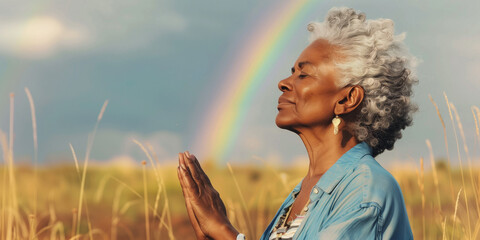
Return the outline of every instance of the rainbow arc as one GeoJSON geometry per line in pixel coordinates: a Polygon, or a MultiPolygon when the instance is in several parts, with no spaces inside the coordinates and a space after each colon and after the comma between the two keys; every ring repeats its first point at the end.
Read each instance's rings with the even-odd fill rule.
{"type": "Polygon", "coordinates": [[[254,31],[251,38],[247,40],[243,46],[239,47],[240,51],[232,65],[234,68],[230,69],[222,79],[228,79],[228,84],[223,89],[223,93],[218,97],[204,121],[201,130],[196,139],[194,148],[202,151],[201,155],[216,162],[226,161],[226,158],[232,149],[239,135],[244,120],[251,106],[254,97],[263,82],[282,52],[288,41],[290,33],[298,29],[299,25],[298,21],[313,2],[312,0],[301,0],[297,1],[286,1],[283,6],[276,7],[277,10],[267,17],[267,21],[258,25],[254,31]]]}

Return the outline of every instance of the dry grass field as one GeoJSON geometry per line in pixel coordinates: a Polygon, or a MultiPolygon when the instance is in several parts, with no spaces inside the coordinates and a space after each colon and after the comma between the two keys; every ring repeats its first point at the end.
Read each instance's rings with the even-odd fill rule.
{"type": "MultiPolygon", "coordinates": [[[[148,220],[150,239],[195,239],[187,217],[181,191],[176,176],[176,166],[161,166],[156,172],[153,170],[143,171],[140,163],[138,168],[113,167],[90,167],[87,172],[83,196],[84,200],[80,216],[79,211],[79,203],[81,188],[81,180],[74,166],[58,166],[38,169],[36,185],[34,179],[34,170],[30,167],[18,167],[14,168],[16,197],[9,180],[8,168],[1,168],[1,183],[0,239],[146,239],[147,214],[148,220]],[[34,187],[38,188],[36,205],[35,204],[34,187]],[[146,189],[143,181],[145,175],[146,189]]],[[[453,193],[451,192],[446,165],[437,164],[438,188],[432,171],[424,172],[407,171],[393,172],[403,191],[415,239],[478,239],[479,223],[478,200],[475,196],[476,189],[471,184],[469,172],[464,172],[466,179],[464,188],[460,169],[451,169],[453,193]]],[[[286,196],[303,175],[305,169],[299,168],[280,169],[268,166],[262,167],[237,166],[230,168],[218,168],[207,166],[206,170],[227,205],[228,213],[235,226],[247,233],[249,239],[258,239],[262,232],[286,196]]],[[[474,169],[473,174],[474,185],[478,186],[480,179],[480,172],[474,169]]]]}
{"type": "MultiPolygon", "coordinates": [[[[180,187],[176,175],[176,163],[167,164],[158,159],[153,148],[147,143],[134,142],[145,152],[145,160],[134,167],[116,166],[89,166],[89,154],[97,128],[107,104],[106,102],[98,117],[97,123],[91,135],[84,159],[77,159],[75,149],[71,148],[74,161],[67,165],[44,166],[23,166],[15,164],[13,152],[13,113],[9,135],[0,131],[0,141],[3,159],[0,169],[0,240],[22,239],[195,239],[189,223],[180,187]]],[[[452,141],[445,139],[445,143],[456,142],[457,156],[468,156],[451,168],[450,159],[434,161],[433,152],[428,159],[418,159],[419,168],[392,172],[402,189],[415,239],[480,239],[480,203],[479,198],[480,170],[473,167],[461,125],[454,107],[447,101],[451,124],[457,138],[452,141]]],[[[229,217],[237,228],[246,234],[248,239],[258,239],[284,199],[305,174],[306,169],[300,166],[284,168],[266,162],[257,166],[236,165],[218,166],[204,162],[204,168],[226,204],[229,217]]],[[[472,110],[476,124],[476,147],[480,147],[480,111],[475,106],[472,110]]],[[[36,136],[35,115],[33,101],[29,101],[32,107],[34,146],[36,152],[36,136]]],[[[445,121],[439,113],[439,118],[446,130],[445,121]]]]}

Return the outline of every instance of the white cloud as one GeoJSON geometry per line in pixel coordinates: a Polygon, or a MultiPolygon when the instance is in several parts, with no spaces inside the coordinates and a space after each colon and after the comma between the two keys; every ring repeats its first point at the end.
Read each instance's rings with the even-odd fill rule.
{"type": "Polygon", "coordinates": [[[17,4],[7,4],[0,1],[0,53],[29,58],[42,58],[53,56],[57,51],[77,49],[92,51],[121,52],[127,52],[150,47],[154,44],[167,44],[168,34],[177,34],[185,31],[188,25],[187,19],[173,8],[170,0],[146,0],[141,2],[124,0],[110,1],[96,1],[92,0],[80,1],[68,1],[54,0],[50,3],[50,7],[36,11],[33,15],[25,15],[24,6],[29,2],[25,0],[20,0],[17,4]]]}
{"type": "Polygon", "coordinates": [[[50,16],[39,16],[24,20],[0,21],[0,51],[7,54],[27,58],[44,58],[52,55],[61,48],[67,48],[72,49],[85,46],[89,41],[89,35],[86,30],[79,28],[74,28],[65,24],[57,18],[50,16]]]}

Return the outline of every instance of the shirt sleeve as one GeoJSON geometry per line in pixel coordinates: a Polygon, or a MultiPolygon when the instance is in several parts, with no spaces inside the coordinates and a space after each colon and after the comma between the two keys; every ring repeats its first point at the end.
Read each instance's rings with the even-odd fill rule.
{"type": "Polygon", "coordinates": [[[382,225],[380,214],[380,207],[374,203],[372,204],[363,204],[355,209],[352,209],[345,214],[334,219],[331,219],[325,228],[321,229],[319,233],[319,239],[358,239],[373,240],[382,239],[381,231],[382,225]]]}

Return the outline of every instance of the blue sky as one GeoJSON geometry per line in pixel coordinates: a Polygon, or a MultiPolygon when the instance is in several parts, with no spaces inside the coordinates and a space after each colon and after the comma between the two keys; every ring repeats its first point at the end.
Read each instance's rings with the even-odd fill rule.
{"type": "MultiPolygon", "coordinates": [[[[8,133],[9,92],[15,92],[15,153],[18,161],[28,161],[33,153],[31,121],[28,102],[23,89],[28,86],[34,98],[37,112],[40,161],[47,163],[58,162],[72,162],[68,144],[72,143],[81,158],[84,154],[88,135],[92,130],[103,102],[108,99],[109,104],[101,123],[91,157],[96,161],[122,160],[140,162],[143,157],[131,138],[150,142],[161,158],[167,161],[174,160],[177,152],[192,148],[204,111],[209,110],[223,82],[229,80],[220,78],[237,56],[235,54],[255,28],[255,24],[265,20],[265,14],[286,2],[285,0],[243,1],[128,1],[124,0],[108,1],[2,1],[0,6],[0,129],[8,133]]],[[[313,7],[299,22],[298,30],[269,74],[254,100],[233,150],[225,161],[243,162],[278,161],[287,164],[305,160],[306,154],[300,139],[294,134],[278,129],[274,123],[278,95],[277,82],[288,75],[290,67],[307,43],[306,24],[313,20],[322,20],[327,11],[333,6],[347,6],[365,12],[368,18],[389,18],[394,20],[397,33],[407,32],[406,43],[413,55],[422,60],[417,70],[420,82],[415,88],[415,100],[421,109],[415,116],[414,125],[406,130],[393,151],[380,155],[377,159],[386,165],[405,162],[416,163],[419,157],[429,157],[425,140],[430,139],[437,157],[446,157],[441,124],[428,97],[429,93],[439,104],[441,113],[448,121],[448,114],[443,96],[444,91],[455,105],[460,115],[472,155],[478,157],[474,143],[475,124],[470,109],[472,105],[480,106],[480,26],[476,21],[480,6],[477,1],[401,1],[314,1],[313,7]]],[[[447,121],[451,157],[457,156],[451,123],[447,121]]]]}

